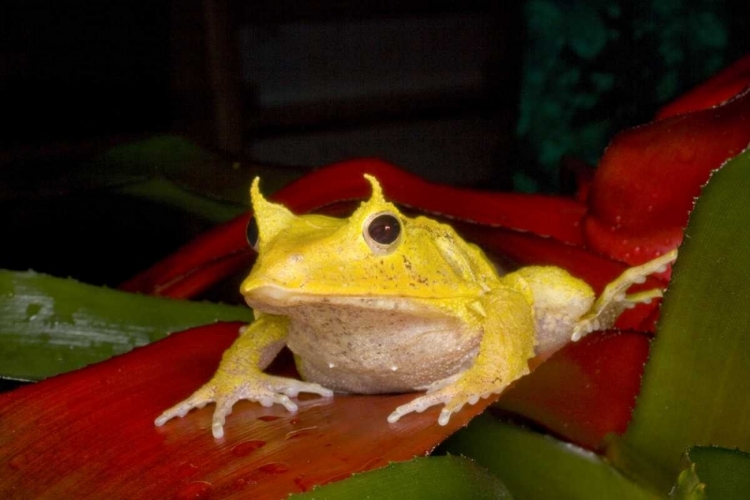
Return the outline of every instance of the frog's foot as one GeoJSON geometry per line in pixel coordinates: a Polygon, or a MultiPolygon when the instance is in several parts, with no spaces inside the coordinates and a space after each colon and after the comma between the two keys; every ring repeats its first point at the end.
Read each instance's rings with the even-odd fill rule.
{"type": "Polygon", "coordinates": [[[390,423],[395,423],[403,416],[409,413],[415,412],[420,413],[433,406],[445,404],[438,418],[438,423],[444,426],[449,422],[451,415],[461,410],[466,403],[473,405],[477,403],[480,398],[485,399],[493,394],[498,394],[502,392],[505,386],[485,392],[480,393],[467,390],[463,388],[464,384],[458,383],[451,383],[435,390],[430,391],[406,404],[399,406],[388,416],[387,421],[390,423]]]}
{"type": "Polygon", "coordinates": [[[647,277],[652,274],[664,272],[669,264],[675,261],[677,257],[677,250],[675,249],[642,265],[630,268],[613,281],[608,284],[600,296],[593,305],[590,311],[580,318],[574,327],[571,340],[578,341],[584,336],[593,331],[612,327],[614,323],[624,309],[631,308],[640,303],[649,303],[654,299],[662,296],[662,292],[659,288],[631,294],[626,294],[627,289],[634,284],[644,283],[647,277]]]}
{"type": "Polygon", "coordinates": [[[199,389],[192,395],[183,401],[163,412],[155,421],[155,426],[160,426],[175,417],[184,417],[192,408],[201,408],[211,402],[217,403],[212,420],[212,435],[217,439],[223,437],[224,433],[223,426],[225,422],[226,416],[230,414],[233,406],[237,401],[244,400],[256,401],[266,408],[276,404],[282,404],[289,412],[296,412],[298,407],[289,397],[295,397],[301,392],[317,394],[324,397],[332,397],[334,392],[318,384],[305,382],[288,378],[262,374],[254,379],[238,381],[231,377],[216,377],[199,389]]]}

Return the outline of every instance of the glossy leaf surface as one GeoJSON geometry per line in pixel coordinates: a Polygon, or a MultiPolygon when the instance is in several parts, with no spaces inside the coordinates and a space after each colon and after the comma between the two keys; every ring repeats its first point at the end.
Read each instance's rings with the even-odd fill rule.
{"type": "Polygon", "coordinates": [[[221,320],[239,320],[249,323],[253,318],[252,312],[248,307],[179,301],[122,292],[31,272],[14,272],[0,270],[0,375],[11,378],[36,380],[82,367],[165,337],[169,333],[221,320]]]}
{"type": "Polygon", "coordinates": [[[439,408],[405,417],[395,424],[387,424],[386,417],[397,406],[413,398],[415,394],[348,396],[338,395],[331,399],[301,397],[299,413],[291,414],[282,407],[265,408],[255,403],[239,402],[227,420],[224,439],[214,441],[210,429],[212,405],[155,428],[153,421],[163,410],[188,396],[214,373],[222,353],[236,337],[241,323],[220,323],[183,332],[109,360],[0,395],[0,498],[194,498],[209,495],[213,498],[284,498],[289,492],[299,492],[364,471],[425,454],[491,402],[491,398],[465,408],[444,427],[436,424],[439,408]]]}

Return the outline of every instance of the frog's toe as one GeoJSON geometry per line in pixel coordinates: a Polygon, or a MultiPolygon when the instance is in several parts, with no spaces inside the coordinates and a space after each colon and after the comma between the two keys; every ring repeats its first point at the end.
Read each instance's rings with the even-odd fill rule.
{"type": "Polygon", "coordinates": [[[219,439],[223,438],[224,434],[224,427],[223,429],[224,420],[217,420],[215,419],[212,423],[212,434],[215,439],[219,439]]]}
{"type": "Polygon", "coordinates": [[[480,398],[485,399],[491,395],[502,391],[501,389],[490,391],[483,393],[473,393],[457,390],[454,385],[449,387],[421,396],[406,404],[398,407],[391,413],[387,419],[389,423],[396,423],[402,416],[413,412],[420,413],[433,406],[444,404],[444,408],[442,409],[438,418],[438,423],[443,426],[447,424],[453,414],[458,412],[463,408],[466,403],[473,405],[477,403],[480,398]]]}
{"type": "Polygon", "coordinates": [[[191,410],[195,408],[201,408],[213,401],[213,395],[209,390],[204,387],[195,392],[193,395],[170,408],[165,411],[155,419],[154,424],[157,426],[161,426],[171,419],[177,417],[183,417],[191,410]]]}
{"type": "Polygon", "coordinates": [[[459,412],[463,408],[466,403],[474,405],[478,402],[480,398],[485,399],[495,392],[488,392],[483,394],[479,394],[475,393],[471,394],[462,394],[453,398],[446,403],[438,418],[438,423],[443,426],[447,425],[452,415],[459,412]]]}
{"type": "Polygon", "coordinates": [[[262,406],[267,407],[271,407],[275,404],[279,404],[283,406],[287,411],[294,412],[298,411],[298,406],[287,396],[283,394],[275,394],[271,395],[258,397],[258,401],[262,406]]]}
{"type": "Polygon", "coordinates": [[[420,413],[432,406],[439,404],[439,402],[424,401],[425,397],[420,397],[404,405],[397,407],[387,418],[388,423],[395,423],[403,416],[413,412],[420,413]]]}
{"type": "Polygon", "coordinates": [[[215,439],[221,439],[224,435],[224,429],[223,427],[226,421],[226,416],[231,415],[232,408],[237,399],[229,398],[222,398],[224,399],[217,400],[215,409],[212,418],[212,434],[215,439]]]}
{"type": "Polygon", "coordinates": [[[415,412],[420,413],[433,406],[446,403],[450,400],[450,396],[443,391],[436,391],[416,398],[408,403],[398,407],[388,416],[387,421],[390,423],[395,423],[404,415],[415,412]]]}
{"type": "Polygon", "coordinates": [[[224,434],[224,429],[223,427],[226,420],[226,414],[219,411],[218,406],[213,415],[212,420],[212,427],[211,427],[213,438],[218,439],[223,438],[224,434]]]}
{"type": "Polygon", "coordinates": [[[279,378],[277,384],[273,386],[275,390],[289,397],[296,397],[301,393],[308,393],[317,394],[323,397],[333,397],[333,391],[322,386],[316,383],[303,382],[295,379],[289,379],[279,378]]]}

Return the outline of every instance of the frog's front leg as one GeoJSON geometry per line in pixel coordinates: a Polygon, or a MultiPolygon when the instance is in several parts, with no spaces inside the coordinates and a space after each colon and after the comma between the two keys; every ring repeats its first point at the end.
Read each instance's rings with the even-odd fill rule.
{"type": "Polygon", "coordinates": [[[512,288],[501,287],[490,292],[482,298],[482,305],[486,315],[483,321],[483,331],[479,352],[472,366],[462,373],[432,385],[425,395],[395,409],[388,418],[388,422],[393,423],[410,412],[421,412],[434,405],[445,404],[438,419],[439,425],[446,425],[452,414],[458,412],[466,403],[474,404],[481,398],[486,398],[493,394],[500,393],[511,383],[529,372],[528,361],[534,354],[535,336],[535,326],[532,306],[524,294],[512,288]]]}
{"type": "Polygon", "coordinates": [[[289,399],[296,396],[301,392],[315,393],[325,397],[333,396],[333,392],[317,384],[302,382],[294,379],[269,375],[262,372],[272,361],[285,344],[288,327],[288,318],[271,315],[259,315],[257,319],[243,331],[235,342],[224,354],[218,369],[211,380],[186,399],[165,411],[155,421],[155,425],[160,426],[176,416],[182,417],[193,408],[200,408],[211,402],[217,403],[212,420],[212,433],[215,438],[221,438],[226,416],[230,414],[233,405],[241,399],[256,401],[267,407],[275,403],[283,405],[286,409],[293,412],[297,410],[297,405],[289,399]]]}
{"type": "Polygon", "coordinates": [[[647,277],[652,274],[664,272],[669,264],[673,263],[677,257],[677,250],[675,249],[644,264],[627,269],[616,279],[607,285],[587,314],[581,317],[574,327],[571,340],[577,341],[589,333],[596,330],[611,328],[624,309],[633,307],[639,303],[648,303],[652,300],[662,296],[662,291],[658,288],[630,294],[626,293],[630,286],[637,283],[644,283],[647,277]]]}

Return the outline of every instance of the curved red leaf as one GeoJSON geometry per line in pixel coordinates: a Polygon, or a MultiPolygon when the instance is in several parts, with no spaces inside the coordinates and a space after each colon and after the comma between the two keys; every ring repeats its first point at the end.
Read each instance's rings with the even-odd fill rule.
{"type": "Polygon", "coordinates": [[[617,135],[604,154],[591,186],[590,211],[585,220],[584,231],[587,245],[596,251],[631,264],[639,264],[659,255],[679,242],[694,200],[713,170],[746,148],[750,142],[750,86],[744,92],[718,107],[675,116],[626,131],[617,135]]]}
{"type": "Polygon", "coordinates": [[[661,119],[675,115],[710,108],[720,104],[738,94],[750,84],[750,54],[748,54],[721,71],[713,77],[661,108],[656,115],[656,119],[661,119]]]}

